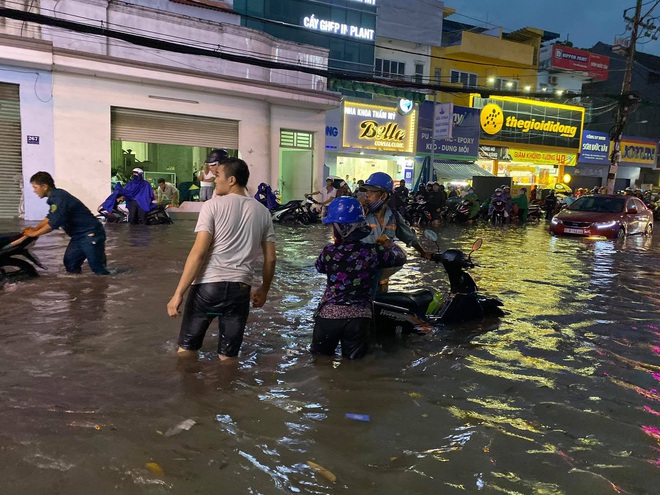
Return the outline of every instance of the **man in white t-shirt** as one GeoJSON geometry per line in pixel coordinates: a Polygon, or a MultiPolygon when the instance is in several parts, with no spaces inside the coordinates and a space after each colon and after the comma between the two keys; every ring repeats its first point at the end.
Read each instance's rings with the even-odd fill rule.
{"type": "Polygon", "coordinates": [[[160,178],[156,181],[158,185],[156,189],[156,200],[158,204],[165,205],[170,205],[174,207],[178,207],[179,203],[179,190],[171,184],[166,182],[164,178],[160,178]]]}
{"type": "Polygon", "coordinates": [[[337,190],[333,186],[334,180],[329,177],[326,180],[326,186],[321,188],[317,191],[315,191],[309,194],[305,195],[307,197],[316,195],[320,195],[320,203],[322,210],[321,214],[323,218],[327,215],[327,207],[335,198],[337,194],[337,190]]]}
{"type": "Polygon", "coordinates": [[[250,298],[254,307],[260,307],[264,305],[274,275],[276,262],[274,229],[269,211],[255,199],[247,195],[246,187],[249,176],[248,166],[242,159],[229,158],[219,161],[215,183],[217,195],[203,204],[195,230],[197,237],[188,257],[180,280],[173,296],[167,306],[168,315],[176,318],[186,290],[192,285],[186,303],[178,343],[178,354],[184,356],[193,355],[201,348],[204,336],[215,315],[219,317],[218,357],[223,361],[234,358],[238,355],[249,312],[250,298]],[[258,262],[263,254],[262,283],[251,292],[258,262]]]}
{"type": "Polygon", "coordinates": [[[200,195],[199,197],[202,202],[217,196],[215,189],[215,178],[217,174],[217,168],[220,162],[230,157],[226,149],[216,149],[212,149],[207,156],[204,167],[199,173],[198,178],[200,181],[200,195]]]}

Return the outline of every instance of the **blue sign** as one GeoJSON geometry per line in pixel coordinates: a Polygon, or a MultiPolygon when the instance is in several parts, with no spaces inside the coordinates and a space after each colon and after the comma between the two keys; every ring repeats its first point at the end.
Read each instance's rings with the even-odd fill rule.
{"type": "Polygon", "coordinates": [[[337,150],[340,145],[341,134],[340,130],[341,118],[342,114],[341,109],[334,109],[326,112],[325,145],[327,150],[337,150]]]}
{"type": "Polygon", "coordinates": [[[34,144],[39,145],[40,141],[40,137],[38,136],[31,135],[27,135],[27,144],[34,144]]]}
{"type": "Polygon", "coordinates": [[[425,101],[419,105],[419,127],[417,143],[417,154],[430,154],[435,145],[434,157],[443,159],[466,160],[477,160],[479,151],[480,119],[480,110],[456,105],[453,108],[452,131],[452,138],[433,140],[434,104],[430,101],[425,101]]]}
{"type": "Polygon", "coordinates": [[[584,130],[582,136],[582,144],[581,151],[579,155],[578,163],[583,164],[600,164],[605,165],[610,163],[609,153],[610,143],[610,137],[609,133],[586,130],[584,130]]]}

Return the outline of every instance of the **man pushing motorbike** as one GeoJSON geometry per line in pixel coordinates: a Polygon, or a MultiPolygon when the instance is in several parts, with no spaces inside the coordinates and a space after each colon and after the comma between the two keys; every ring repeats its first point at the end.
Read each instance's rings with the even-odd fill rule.
{"type": "MultiPolygon", "coordinates": [[[[426,252],[421,245],[417,236],[410,226],[400,214],[390,209],[387,203],[390,196],[393,192],[393,180],[389,175],[383,172],[374,172],[359,190],[365,193],[366,221],[372,231],[362,242],[380,244],[387,248],[398,249],[394,242],[396,237],[408,246],[412,246],[424,259],[431,259],[431,254],[426,252]]],[[[384,269],[381,273],[379,284],[377,288],[378,292],[387,292],[388,278],[402,267],[384,269]]]]}

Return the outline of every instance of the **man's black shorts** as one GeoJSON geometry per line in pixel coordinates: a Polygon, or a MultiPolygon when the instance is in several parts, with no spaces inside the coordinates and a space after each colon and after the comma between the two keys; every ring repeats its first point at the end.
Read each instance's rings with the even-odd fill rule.
{"type": "Polygon", "coordinates": [[[181,348],[189,350],[197,350],[201,348],[206,331],[214,318],[218,317],[219,329],[218,354],[230,357],[237,357],[241,344],[249,312],[250,294],[250,285],[238,282],[216,282],[192,285],[186,303],[178,343],[181,348]]]}

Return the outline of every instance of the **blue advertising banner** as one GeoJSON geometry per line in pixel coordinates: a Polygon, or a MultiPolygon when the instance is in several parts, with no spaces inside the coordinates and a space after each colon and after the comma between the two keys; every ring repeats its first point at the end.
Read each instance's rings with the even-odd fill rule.
{"type": "Polygon", "coordinates": [[[442,159],[465,160],[477,160],[479,151],[480,118],[478,109],[454,105],[453,110],[452,138],[433,140],[434,109],[432,101],[425,101],[419,105],[419,127],[417,145],[417,154],[430,154],[434,143],[435,145],[434,157],[442,159]]]}
{"type": "Polygon", "coordinates": [[[579,156],[578,163],[585,164],[598,164],[605,165],[610,163],[609,153],[610,141],[610,136],[608,133],[588,130],[584,130],[582,136],[582,146],[579,156]]]}

